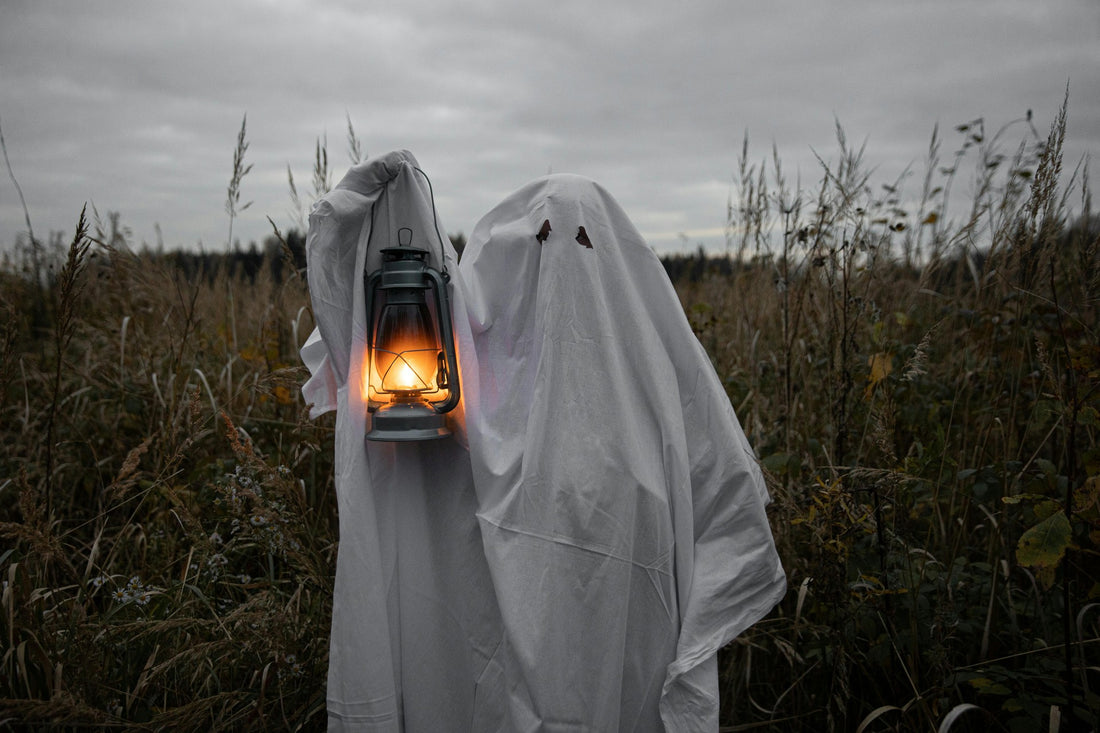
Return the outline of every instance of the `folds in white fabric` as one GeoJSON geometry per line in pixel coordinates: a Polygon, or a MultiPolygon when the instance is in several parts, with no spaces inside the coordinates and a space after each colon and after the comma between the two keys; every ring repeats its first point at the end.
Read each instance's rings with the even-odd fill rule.
{"type": "Polygon", "coordinates": [[[765,515],[767,491],[752,451],[706,354],[693,335],[661,264],[610,194],[584,177],[555,175],[530,183],[503,201],[476,225],[459,266],[448,243],[440,247],[450,270],[463,399],[454,421],[458,437],[418,444],[363,444],[367,420],[360,392],[364,330],[362,277],[377,264],[376,245],[404,226],[439,229],[430,194],[411,155],[401,151],[357,167],[314,209],[308,243],[309,279],[319,330],[302,351],[313,375],[305,389],[317,412],[337,406],[336,460],[341,534],[337,569],[328,694],[331,730],[410,731],[715,731],[718,718],[716,651],[770,610],[784,593],[785,581],[765,515]]]}

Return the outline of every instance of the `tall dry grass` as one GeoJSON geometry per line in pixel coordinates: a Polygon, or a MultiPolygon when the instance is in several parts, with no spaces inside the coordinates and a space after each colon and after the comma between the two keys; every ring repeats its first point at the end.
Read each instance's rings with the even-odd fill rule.
{"type": "MultiPolygon", "coordinates": [[[[777,610],[722,652],[722,730],[1071,730],[1077,721],[1096,726],[1100,611],[1096,556],[1100,530],[1098,227],[1083,180],[1063,186],[1064,108],[1045,137],[1024,118],[988,135],[981,120],[932,136],[924,172],[881,185],[838,127],[838,149],[812,190],[791,188],[778,155],[754,164],[746,140],[730,206],[729,257],[668,260],[689,317],[767,469],[774,499],[771,518],[792,589],[777,610]],[[963,207],[957,191],[965,185],[974,193],[963,207]]],[[[336,544],[331,420],[307,421],[296,350],[312,326],[305,283],[292,267],[264,267],[250,279],[224,259],[207,271],[177,268],[172,257],[132,252],[114,220],[80,225],[68,245],[28,246],[0,271],[0,572],[0,725],[16,729],[312,730],[322,728],[332,576],[336,544]]],[[[239,213],[246,144],[242,122],[228,197],[230,222],[239,213]]],[[[317,142],[314,193],[329,185],[327,152],[317,142]]],[[[349,120],[351,157],[362,155],[349,120]]]]}
{"type": "Polygon", "coordinates": [[[67,252],[53,253],[60,274],[46,283],[51,332],[35,333],[21,305],[34,288],[25,276],[3,273],[5,320],[1,368],[4,447],[0,475],[3,594],[0,617],[0,721],[14,729],[38,729],[44,725],[226,730],[316,728],[323,725],[328,620],[336,539],[331,481],[331,421],[308,422],[298,391],[303,376],[296,349],[312,325],[304,283],[299,276],[278,283],[267,268],[251,283],[222,269],[188,278],[167,259],[104,244],[114,238],[78,232],[67,252]]]}
{"type": "Polygon", "coordinates": [[[814,191],[790,190],[778,159],[752,166],[743,152],[737,201],[730,206],[730,245],[742,257],[698,267],[678,285],[685,306],[770,474],[775,504],[772,519],[792,590],[778,611],[732,645],[723,655],[724,719],[729,731],[754,729],[758,723],[786,730],[935,730],[947,720],[952,729],[1073,730],[1097,726],[1100,612],[1100,506],[1098,293],[1100,222],[1091,215],[1084,175],[1064,187],[1061,155],[1066,111],[1063,106],[1046,137],[1030,132],[1028,118],[988,136],[981,120],[957,127],[958,147],[947,166],[940,161],[941,136],[934,132],[920,190],[908,193],[905,180],[873,186],[862,160],[838,128],[838,154],[814,191]],[[975,195],[967,211],[952,216],[952,188],[965,175],[975,195]],[[1008,154],[1000,152],[1009,130],[1023,127],[1025,141],[1008,154]],[[1070,190],[1082,196],[1075,214],[1069,207],[1070,190]]]}

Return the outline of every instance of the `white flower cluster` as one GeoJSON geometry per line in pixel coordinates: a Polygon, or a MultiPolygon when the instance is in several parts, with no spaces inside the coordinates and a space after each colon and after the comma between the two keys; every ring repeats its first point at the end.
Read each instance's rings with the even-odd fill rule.
{"type": "Polygon", "coordinates": [[[293,479],[293,474],[288,467],[281,465],[274,468],[274,475],[246,464],[237,464],[232,471],[226,471],[214,482],[218,495],[214,502],[224,513],[219,521],[229,523],[214,527],[208,538],[216,554],[208,558],[201,570],[204,577],[212,579],[235,578],[225,566],[231,563],[225,557],[235,558],[234,549],[259,546],[269,554],[281,557],[301,549],[299,541],[294,538],[289,511],[286,502],[280,499],[278,491],[265,490],[264,483],[269,480],[277,482],[293,479]],[[224,535],[220,532],[227,529],[224,535]]]}
{"type": "MultiPolygon", "coordinates": [[[[111,594],[111,598],[116,602],[122,604],[134,603],[140,606],[145,606],[151,601],[155,593],[162,590],[152,585],[145,585],[138,576],[134,574],[124,586],[118,586],[111,594]]],[[[90,584],[93,590],[98,590],[112,580],[109,576],[101,575],[91,579],[90,584]]]]}
{"type": "Polygon", "coordinates": [[[229,564],[229,560],[224,554],[219,552],[212,555],[206,558],[203,574],[207,577],[213,579],[220,577],[224,568],[229,564]]]}
{"type": "Polygon", "coordinates": [[[292,654],[286,654],[283,660],[285,664],[278,671],[278,677],[283,678],[288,676],[295,677],[299,677],[303,675],[305,670],[304,665],[296,659],[296,655],[292,654]]]}
{"type": "MultiPolygon", "coordinates": [[[[263,496],[263,490],[262,485],[251,476],[247,474],[243,466],[238,464],[235,469],[233,474],[226,477],[241,488],[251,492],[262,498],[263,496]]],[[[233,495],[237,493],[234,490],[233,495]]]]}

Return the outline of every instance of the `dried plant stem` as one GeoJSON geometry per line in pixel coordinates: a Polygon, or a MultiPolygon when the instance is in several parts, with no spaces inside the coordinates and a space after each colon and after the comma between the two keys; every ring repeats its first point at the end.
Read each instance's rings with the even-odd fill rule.
{"type": "MultiPolygon", "coordinates": [[[[34,235],[30,215],[22,189],[15,175],[9,159],[5,141],[3,136],[2,125],[0,125],[0,150],[2,150],[6,167],[10,177],[19,197],[29,235],[32,245],[37,253],[37,246],[38,248],[37,240],[34,235]]],[[[36,275],[39,274],[36,268],[36,275]]]]}
{"type": "Polygon", "coordinates": [[[32,317],[35,328],[43,327],[45,322],[45,313],[43,307],[42,284],[42,259],[41,244],[35,236],[28,207],[21,187],[15,176],[14,171],[10,162],[3,133],[2,126],[0,126],[0,146],[9,176],[17,192],[23,212],[31,247],[32,266],[36,296],[32,305],[32,317]]]}
{"type": "Polygon", "coordinates": [[[289,189],[292,206],[292,215],[295,223],[300,230],[305,230],[305,222],[304,209],[299,195],[296,186],[291,168],[288,162],[287,167],[287,173],[289,189]]]}
{"type": "Polygon", "coordinates": [[[353,166],[358,164],[365,158],[360,139],[356,134],[351,121],[350,113],[347,113],[347,130],[349,158],[353,166]]]}
{"type": "Polygon", "coordinates": [[[243,116],[234,151],[231,177],[227,190],[225,209],[229,218],[227,240],[227,250],[233,247],[233,224],[237,215],[250,207],[253,202],[240,203],[241,193],[241,184],[244,177],[250,172],[252,165],[244,165],[244,158],[249,145],[246,139],[246,132],[247,114],[243,116]]]}
{"type": "Polygon", "coordinates": [[[327,149],[327,135],[323,138],[317,138],[315,145],[315,157],[313,171],[313,183],[315,200],[320,198],[329,192],[331,188],[331,172],[329,168],[327,149]]]}
{"type": "Polygon", "coordinates": [[[65,351],[74,333],[76,322],[76,302],[82,289],[81,277],[91,241],[87,236],[86,204],[80,214],[75,233],[68,250],[68,257],[59,277],[57,303],[57,321],[55,329],[55,361],[51,384],[51,393],[46,420],[45,467],[45,483],[44,496],[47,518],[51,517],[53,496],[52,489],[54,462],[54,436],[56,415],[59,404],[65,351]]]}

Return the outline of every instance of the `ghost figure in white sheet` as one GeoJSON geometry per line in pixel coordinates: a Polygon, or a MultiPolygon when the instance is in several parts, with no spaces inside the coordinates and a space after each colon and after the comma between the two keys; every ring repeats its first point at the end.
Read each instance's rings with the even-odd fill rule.
{"type": "MultiPolygon", "coordinates": [[[[768,494],[752,452],[708,357],[694,336],[660,262],[608,192],[581,176],[555,175],[532,182],[504,200],[476,225],[458,267],[447,244],[463,396],[451,438],[410,445],[364,446],[365,417],[358,398],[347,398],[347,382],[357,379],[354,355],[342,379],[325,329],[302,350],[315,375],[310,393],[338,409],[336,457],[341,532],[328,689],[330,729],[377,731],[715,731],[718,724],[717,650],[773,608],[785,592],[785,580],[765,514],[768,494]]],[[[314,288],[314,259],[323,256],[313,231],[355,232],[347,246],[363,249],[361,229],[325,224],[324,199],[310,221],[310,285],[314,288]]],[[[360,203],[359,220],[396,191],[387,181],[372,203],[360,203]]],[[[371,255],[360,252],[352,271],[352,291],[371,255]]],[[[361,347],[359,326],[351,328],[351,354],[361,347]]],[[[430,201],[430,191],[406,194],[430,201]]]]}

